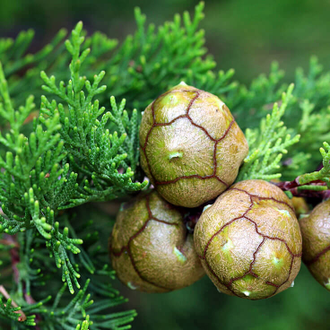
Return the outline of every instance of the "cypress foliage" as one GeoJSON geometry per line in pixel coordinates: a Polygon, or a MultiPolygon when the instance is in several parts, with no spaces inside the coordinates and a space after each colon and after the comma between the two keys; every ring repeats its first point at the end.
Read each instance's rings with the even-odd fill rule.
{"type": "Polygon", "coordinates": [[[75,211],[77,206],[84,210],[85,204],[98,201],[127,200],[148,185],[140,168],[138,135],[141,113],[150,102],[160,94],[181,81],[217,95],[227,103],[247,138],[250,150],[236,180],[259,179],[269,180],[281,177],[281,186],[291,196],[301,192],[323,194],[330,188],[330,112],[330,71],[325,73],[315,57],[311,59],[308,74],[297,68],[294,84],[286,85],[283,73],[275,62],[268,76],[262,74],[247,87],[233,80],[234,70],[215,72],[216,65],[204,46],[204,31],[198,28],[203,16],[203,3],[199,3],[192,18],[186,13],[157,28],[152,24],[146,26],[146,18],[139,9],[135,10],[137,29],[135,34],[126,38],[121,44],[98,32],[87,38],[80,21],[68,37],[66,30],[61,30],[48,45],[36,54],[28,54],[28,49],[33,37],[33,31],[23,31],[14,39],[0,39],[0,198],[1,203],[0,224],[0,317],[3,324],[15,329],[24,329],[35,326],[41,329],[93,330],[104,329],[128,329],[137,314],[134,310],[113,311],[114,307],[127,301],[111,284],[115,276],[109,264],[106,241],[101,232],[110,232],[115,219],[90,218],[89,212],[75,211]]]}

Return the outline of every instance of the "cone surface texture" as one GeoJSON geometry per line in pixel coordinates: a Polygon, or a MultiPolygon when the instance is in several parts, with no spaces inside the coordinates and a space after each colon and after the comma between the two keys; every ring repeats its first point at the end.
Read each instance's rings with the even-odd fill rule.
{"type": "Polygon", "coordinates": [[[233,183],[237,176],[239,167],[248,153],[248,145],[243,133],[235,121],[227,106],[217,96],[184,84],[180,84],[162,95],[149,105],[144,112],[140,128],[140,144],[141,166],[162,197],[172,204],[187,207],[196,207],[216,197],[233,183]]]}
{"type": "Polygon", "coordinates": [[[318,282],[328,290],[330,291],[330,200],[329,200],[316,206],[308,217],[300,219],[300,223],[303,240],[303,260],[312,274],[318,282]]]}
{"type": "Polygon", "coordinates": [[[130,288],[146,292],[166,292],[182,288],[190,285],[206,274],[194,249],[192,234],[188,234],[181,213],[173,206],[160,197],[158,192],[154,191],[146,195],[141,196],[132,202],[124,204],[118,214],[109,242],[109,249],[113,267],[119,279],[130,288]]]}
{"type": "Polygon", "coordinates": [[[219,290],[224,293],[247,299],[262,299],[270,297],[290,287],[299,271],[301,263],[302,240],[298,222],[291,202],[281,189],[265,181],[259,180],[247,180],[236,184],[220,195],[213,205],[204,211],[195,228],[194,237],[196,250],[208,275],[219,290]]]}

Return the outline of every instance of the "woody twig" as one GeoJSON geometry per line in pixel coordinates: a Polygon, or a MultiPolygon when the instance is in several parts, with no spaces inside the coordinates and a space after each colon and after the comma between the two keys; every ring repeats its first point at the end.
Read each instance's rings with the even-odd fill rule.
{"type": "MultiPolygon", "coordinates": [[[[0,285],[0,294],[2,294],[6,300],[11,299],[10,295],[9,294],[3,285],[0,285]]],[[[17,311],[14,311],[14,313],[20,314],[20,317],[18,319],[19,322],[23,322],[26,321],[27,318],[24,312],[21,309],[17,311]]],[[[19,307],[14,300],[11,300],[11,305],[16,308],[20,308],[19,307]]]]}

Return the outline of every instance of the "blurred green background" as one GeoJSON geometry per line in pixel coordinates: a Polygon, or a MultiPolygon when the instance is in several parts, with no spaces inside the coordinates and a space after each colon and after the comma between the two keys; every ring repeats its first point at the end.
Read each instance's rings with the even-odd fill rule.
{"type": "MultiPolygon", "coordinates": [[[[234,0],[216,1],[206,1],[205,18],[201,25],[206,31],[206,46],[214,56],[220,69],[236,68],[236,79],[247,84],[260,73],[268,72],[270,64],[273,60],[277,60],[286,72],[286,78],[289,82],[293,78],[296,67],[307,68],[310,56],[316,54],[326,69],[330,67],[330,45],[329,41],[330,21],[330,0],[277,0],[273,1],[259,0],[234,0]]],[[[330,329],[330,294],[317,283],[303,266],[295,282],[295,287],[265,301],[249,301],[223,295],[218,292],[207,277],[189,288],[166,294],[152,295],[131,291],[117,282],[116,286],[130,301],[124,308],[134,308],[140,313],[133,325],[134,329],[154,330],[201,329],[268,329],[330,329]]],[[[137,2],[130,0],[121,1],[109,0],[69,0],[65,1],[51,0],[0,0],[0,37],[15,37],[21,29],[33,28],[36,32],[36,37],[31,48],[36,51],[49,41],[61,27],[72,28],[78,20],[82,20],[89,33],[99,30],[114,38],[123,39],[126,35],[135,31],[133,8],[138,5],[147,16],[149,22],[160,24],[172,18],[175,12],[192,11],[197,2],[189,0],[167,0],[161,1],[149,0],[137,2]]]]}
{"type": "MultiPolygon", "coordinates": [[[[205,10],[206,18],[201,25],[206,31],[206,44],[209,50],[215,57],[220,69],[236,68],[236,77],[239,81],[247,83],[258,74],[268,71],[270,63],[276,59],[287,73],[288,80],[292,79],[296,66],[307,67],[310,56],[317,55],[326,68],[330,67],[329,59],[330,47],[329,39],[330,23],[330,0],[256,0],[252,1],[244,0],[207,0],[205,10]]],[[[111,0],[68,0],[64,1],[52,0],[0,0],[0,36],[15,36],[22,29],[33,28],[36,32],[37,37],[33,46],[38,49],[52,38],[61,27],[72,28],[78,20],[82,20],[86,29],[91,33],[97,29],[105,33],[110,37],[122,39],[128,34],[134,32],[135,26],[133,8],[138,5],[147,16],[149,21],[158,24],[171,19],[176,12],[182,13],[185,9],[192,13],[198,1],[186,0],[164,0],[160,1],[150,0],[139,1],[127,0],[123,1],[111,0]]]]}

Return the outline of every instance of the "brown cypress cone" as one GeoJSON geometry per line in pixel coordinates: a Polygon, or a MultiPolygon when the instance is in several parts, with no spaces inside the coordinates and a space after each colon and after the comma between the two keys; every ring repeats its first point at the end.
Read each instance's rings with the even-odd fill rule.
{"type": "Polygon", "coordinates": [[[308,217],[302,218],[299,222],[301,228],[303,240],[303,260],[314,277],[320,284],[328,290],[330,290],[330,199],[316,206],[308,217]]]}
{"type": "Polygon", "coordinates": [[[119,279],[130,288],[146,292],[166,292],[182,288],[190,285],[206,274],[194,249],[192,234],[188,234],[181,212],[162,198],[154,191],[148,194],[140,196],[133,201],[122,205],[117,217],[109,242],[109,249],[113,267],[116,271],[119,279]]]}
{"type": "Polygon", "coordinates": [[[237,176],[239,167],[248,153],[248,145],[243,133],[235,121],[228,107],[216,96],[183,83],[174,87],[160,96],[149,105],[144,112],[140,128],[140,142],[141,166],[156,188],[160,195],[172,204],[187,207],[196,207],[210,200],[215,198],[233,183],[237,176]]]}
{"type": "Polygon", "coordinates": [[[247,299],[263,299],[273,296],[291,286],[300,269],[301,261],[302,240],[298,222],[291,202],[282,190],[266,181],[258,180],[245,180],[234,185],[221,195],[217,199],[213,205],[204,210],[195,228],[194,237],[195,247],[207,274],[219,290],[224,293],[247,299]]]}

